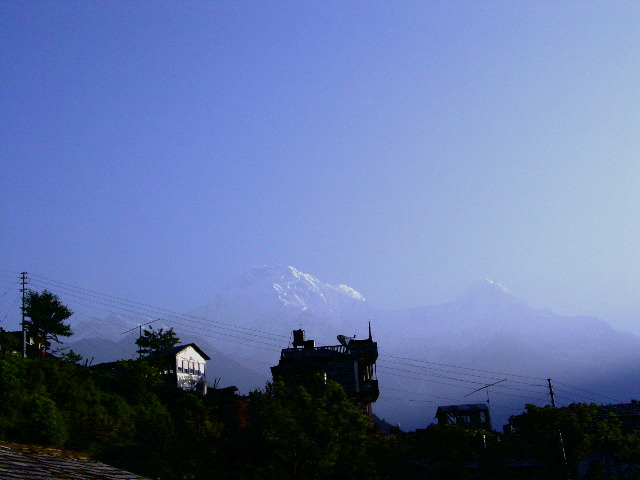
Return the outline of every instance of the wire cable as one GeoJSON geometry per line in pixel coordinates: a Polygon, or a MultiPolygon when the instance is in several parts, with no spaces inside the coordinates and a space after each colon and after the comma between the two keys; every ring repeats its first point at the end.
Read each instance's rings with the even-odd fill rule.
{"type": "Polygon", "coordinates": [[[586,390],[566,384],[560,382],[554,381],[554,385],[559,385],[577,390],[582,392],[587,393],[596,397],[600,397],[608,399],[613,400],[620,403],[625,403],[618,399],[611,397],[586,390]]]}
{"type": "Polygon", "coordinates": [[[384,354],[384,356],[388,356],[395,359],[412,361],[429,364],[453,368],[492,374],[499,375],[500,377],[505,376],[511,376],[517,378],[522,378],[536,380],[545,381],[547,380],[537,377],[526,376],[509,373],[484,370],[467,367],[458,366],[447,364],[443,364],[424,360],[412,359],[404,357],[397,356],[389,354],[384,354]]]}
{"type": "MultiPolygon", "coordinates": [[[[156,315],[168,315],[172,317],[183,317],[201,321],[206,320],[207,322],[217,324],[227,328],[251,332],[261,336],[275,337],[281,339],[288,339],[288,336],[246,327],[221,322],[187,314],[183,314],[163,308],[153,306],[139,302],[132,301],[82,288],[36,275],[31,276],[43,279],[36,284],[42,288],[50,288],[51,285],[66,291],[68,295],[87,300],[86,296],[98,298],[104,301],[96,303],[104,305],[110,305],[115,304],[122,307],[133,308],[137,308],[142,307],[156,311],[156,315]],[[90,292],[85,294],[81,297],[81,292],[90,292]],[[80,292],[73,292],[78,289],[80,292]]],[[[140,313],[139,311],[128,310],[129,312],[140,313]]]]}
{"type": "MultiPolygon", "coordinates": [[[[179,325],[182,332],[202,335],[227,342],[244,344],[251,342],[252,347],[272,352],[282,346],[271,342],[283,342],[286,338],[289,346],[292,337],[218,321],[194,315],[183,314],[170,310],[98,292],[55,280],[35,274],[30,274],[30,285],[46,289],[53,288],[62,290],[64,295],[75,298],[74,303],[98,310],[106,311],[118,315],[135,316],[153,321],[160,321],[169,325],[179,325]]],[[[467,388],[471,385],[484,385],[489,381],[509,376],[507,384],[498,384],[492,387],[492,392],[496,394],[528,399],[532,397],[504,392],[503,389],[539,395],[539,391],[521,388],[512,384],[546,389],[546,385],[541,385],[530,381],[547,381],[543,378],[434,362],[388,354],[381,354],[382,364],[378,363],[377,367],[385,375],[407,378],[459,388],[467,388]],[[384,365],[385,362],[406,367],[405,369],[384,365]],[[460,383],[455,384],[434,380],[434,378],[460,383]],[[409,373],[411,377],[394,372],[409,373]]],[[[616,399],[555,381],[556,385],[562,385],[598,397],[620,401],[616,399]]],[[[1,297],[9,293],[8,289],[1,297]]],[[[21,274],[13,272],[16,277],[21,274]]]]}

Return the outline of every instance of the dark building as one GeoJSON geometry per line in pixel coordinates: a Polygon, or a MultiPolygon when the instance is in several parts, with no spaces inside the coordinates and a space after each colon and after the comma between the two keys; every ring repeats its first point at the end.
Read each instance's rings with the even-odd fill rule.
{"type": "Polygon", "coordinates": [[[466,427],[483,429],[491,431],[491,423],[488,405],[481,403],[479,404],[468,404],[444,406],[439,406],[437,410],[436,417],[439,424],[461,425],[466,427]]]}
{"type": "Polygon", "coordinates": [[[377,343],[372,340],[370,327],[369,338],[365,340],[359,340],[341,335],[337,337],[341,345],[315,347],[315,340],[306,340],[304,330],[295,330],[292,348],[283,349],[278,365],[271,368],[274,379],[280,377],[288,385],[302,385],[310,376],[319,375],[341,384],[350,399],[368,416],[372,417],[371,403],[375,402],[379,396],[378,383],[375,370],[375,363],[378,355],[377,348],[377,343]]]}
{"type": "Polygon", "coordinates": [[[207,401],[211,402],[217,406],[217,411],[218,419],[228,431],[238,431],[249,427],[251,414],[250,396],[241,396],[237,395],[238,388],[233,386],[222,388],[212,388],[207,391],[207,401]]]}

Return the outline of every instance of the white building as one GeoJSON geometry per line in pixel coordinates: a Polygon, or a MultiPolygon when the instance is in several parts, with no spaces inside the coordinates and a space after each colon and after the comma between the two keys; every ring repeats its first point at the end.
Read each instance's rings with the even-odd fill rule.
{"type": "Polygon", "coordinates": [[[163,374],[172,376],[172,381],[179,389],[197,391],[206,394],[206,361],[211,359],[197,345],[192,343],[192,344],[177,346],[163,353],[161,356],[169,361],[163,362],[165,366],[163,374]]]}

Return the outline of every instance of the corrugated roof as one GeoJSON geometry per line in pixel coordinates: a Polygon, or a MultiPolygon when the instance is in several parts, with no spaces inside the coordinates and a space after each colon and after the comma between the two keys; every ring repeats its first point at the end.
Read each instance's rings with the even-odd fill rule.
{"type": "Polygon", "coordinates": [[[459,405],[439,406],[437,410],[444,412],[451,412],[479,410],[488,410],[488,406],[485,404],[479,403],[477,404],[463,404],[459,405]]]}
{"type": "Polygon", "coordinates": [[[77,455],[64,454],[58,450],[41,447],[12,444],[0,444],[0,479],[7,480],[17,479],[24,480],[150,480],[88,458],[77,455]]]}

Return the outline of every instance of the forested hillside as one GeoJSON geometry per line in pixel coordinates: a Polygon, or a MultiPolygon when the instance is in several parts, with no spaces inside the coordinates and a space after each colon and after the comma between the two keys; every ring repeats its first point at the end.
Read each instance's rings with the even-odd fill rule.
{"type": "Polygon", "coordinates": [[[0,354],[0,440],[45,445],[88,453],[98,460],[150,478],[167,479],[380,479],[492,479],[509,478],[556,479],[576,478],[588,471],[591,479],[637,479],[640,474],[640,436],[637,430],[625,428],[618,418],[603,416],[597,406],[576,405],[564,409],[529,407],[529,411],[513,420],[519,432],[505,435],[453,425],[434,425],[415,433],[394,432],[382,436],[359,411],[355,410],[338,384],[314,379],[304,387],[290,388],[277,381],[243,399],[231,391],[210,389],[206,397],[168,387],[152,365],[144,361],[122,361],[109,371],[90,369],[50,355],[25,359],[7,352],[0,354]]]}
{"type": "MultiPolygon", "coordinates": [[[[307,388],[290,389],[279,383],[269,385],[261,392],[254,392],[243,402],[251,409],[234,409],[232,403],[212,390],[204,397],[166,386],[152,366],[143,361],[124,361],[117,364],[117,374],[94,370],[49,356],[25,359],[5,352],[0,358],[0,440],[41,444],[90,453],[99,460],[149,477],[167,479],[216,478],[338,478],[342,475],[353,476],[355,472],[376,471],[369,452],[373,439],[367,419],[348,402],[341,387],[336,384],[313,383],[307,388]]],[[[241,400],[232,396],[232,402],[241,400]]]]}

